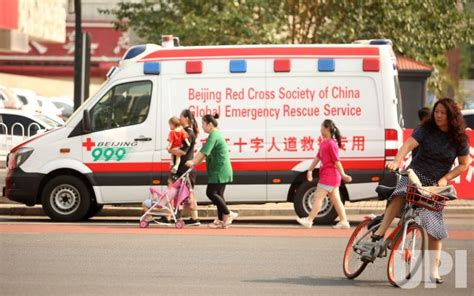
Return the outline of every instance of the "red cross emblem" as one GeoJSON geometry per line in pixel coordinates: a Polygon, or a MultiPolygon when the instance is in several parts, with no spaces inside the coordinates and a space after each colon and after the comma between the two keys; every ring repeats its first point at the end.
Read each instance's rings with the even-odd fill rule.
{"type": "Polygon", "coordinates": [[[92,138],[87,138],[85,142],[82,143],[82,146],[87,148],[87,151],[91,151],[92,147],[93,147],[97,144],[90,139],[92,138]]]}

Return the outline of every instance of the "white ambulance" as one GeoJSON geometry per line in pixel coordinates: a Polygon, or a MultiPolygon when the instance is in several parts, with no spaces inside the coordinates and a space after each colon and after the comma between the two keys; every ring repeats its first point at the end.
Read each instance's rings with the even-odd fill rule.
{"type": "MultiPolygon", "coordinates": [[[[220,113],[219,126],[229,145],[235,181],[227,187],[225,196],[229,203],[293,202],[297,216],[305,216],[310,211],[316,182],[308,183],[305,178],[307,168],[317,152],[320,139],[320,125],[325,118],[333,119],[343,134],[343,147],[340,152],[346,172],[353,176],[353,183],[341,185],[342,198],[346,201],[356,201],[375,197],[374,189],[379,182],[388,182],[384,170],[385,162],[394,157],[402,139],[401,122],[401,106],[395,57],[389,40],[372,40],[348,45],[277,45],[186,47],[164,47],[156,45],[141,45],[130,48],[117,67],[112,69],[101,89],[81,106],[62,127],[31,139],[12,149],[9,158],[5,192],[9,199],[29,205],[41,204],[50,218],[60,221],[78,221],[95,215],[104,204],[140,203],[148,196],[148,187],[164,184],[169,173],[169,155],[167,150],[168,119],[188,107],[194,113],[200,125],[202,115],[220,113]]],[[[200,166],[196,193],[199,203],[209,202],[205,196],[206,174],[200,166]]],[[[331,204],[326,201],[317,219],[321,223],[330,223],[337,215],[331,204]]],[[[201,147],[207,135],[200,132],[196,149],[201,147]]]]}

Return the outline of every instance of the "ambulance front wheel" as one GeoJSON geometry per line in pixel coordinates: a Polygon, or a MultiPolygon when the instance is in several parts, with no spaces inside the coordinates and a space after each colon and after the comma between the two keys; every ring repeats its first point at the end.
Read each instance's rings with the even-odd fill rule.
{"type": "Polygon", "coordinates": [[[85,218],[90,210],[91,204],[91,199],[90,192],[84,182],[75,176],[67,175],[63,175],[52,178],[45,186],[41,198],[43,209],[50,218],[55,221],[70,222],[79,221],[85,218]]]}
{"type": "MultiPolygon", "coordinates": [[[[317,180],[313,180],[313,182],[304,181],[297,189],[293,203],[296,214],[300,217],[307,217],[311,211],[313,204],[313,197],[317,184],[317,180]]],[[[321,208],[317,216],[314,220],[315,224],[332,224],[337,217],[337,213],[334,207],[327,197],[323,200],[321,208]]]]}

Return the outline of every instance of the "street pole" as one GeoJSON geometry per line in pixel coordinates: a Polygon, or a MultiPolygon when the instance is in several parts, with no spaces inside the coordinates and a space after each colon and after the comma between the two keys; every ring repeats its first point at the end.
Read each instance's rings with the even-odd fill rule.
{"type": "Polygon", "coordinates": [[[82,41],[81,18],[81,0],[74,0],[75,18],[75,49],[74,54],[75,52],[74,59],[74,110],[77,110],[81,104],[83,100],[82,93],[82,52],[82,41]]]}

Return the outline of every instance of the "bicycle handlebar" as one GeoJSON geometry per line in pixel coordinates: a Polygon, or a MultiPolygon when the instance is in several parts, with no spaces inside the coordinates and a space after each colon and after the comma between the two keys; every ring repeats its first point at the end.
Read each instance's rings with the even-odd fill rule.
{"type": "Polygon", "coordinates": [[[405,169],[396,168],[398,169],[392,170],[388,170],[391,172],[398,175],[403,176],[408,176],[409,172],[408,174],[409,169],[403,170],[405,169]]]}

